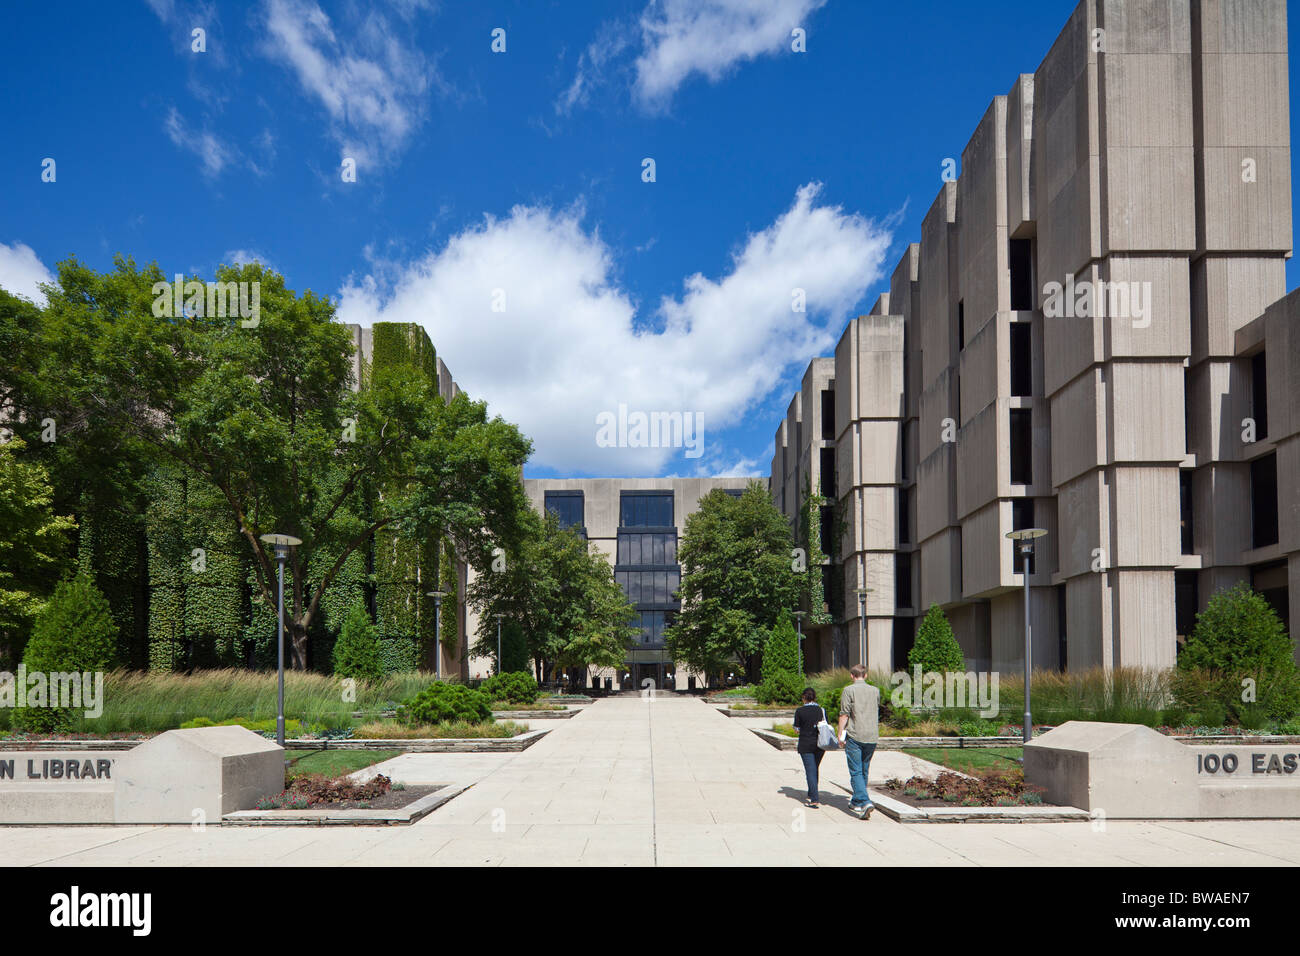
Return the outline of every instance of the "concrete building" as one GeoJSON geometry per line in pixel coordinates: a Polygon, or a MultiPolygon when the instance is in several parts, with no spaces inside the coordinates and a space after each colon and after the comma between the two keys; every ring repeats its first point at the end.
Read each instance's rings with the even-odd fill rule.
{"type": "MultiPolygon", "coordinates": [[[[538,512],[555,512],[562,527],[573,527],[612,563],[615,577],[637,612],[635,642],[622,669],[587,673],[587,686],[608,685],[610,689],[641,688],[648,678],[657,688],[686,689],[698,678],[674,663],[664,647],[663,632],[681,606],[675,594],[681,579],[676,550],[688,516],[695,511],[701,498],[717,488],[740,494],[751,479],[743,478],[596,478],[588,479],[524,479],[527,496],[538,512]]],[[[467,676],[484,677],[492,673],[493,661],[485,658],[473,658],[467,676]]],[[[481,622],[472,607],[468,609],[468,635],[477,635],[481,622]]]]}
{"type": "Polygon", "coordinates": [[[1300,353],[1295,294],[1281,301],[1292,238],[1285,0],[1082,0],[1036,72],[1018,77],[1007,94],[994,98],[961,155],[960,177],[945,182],[871,313],[851,320],[832,357],[814,358],[775,438],[770,490],[797,530],[804,495],[815,488],[835,503],[820,522],[833,623],[811,632],[809,662],[904,667],[919,615],[932,603],[944,607],[972,668],[1015,671],[1023,665],[1023,571],[1006,532],[1034,525],[1046,529],[1029,570],[1033,661],[1038,668],[1172,666],[1180,642],[1213,592],[1243,579],[1264,593],[1287,621],[1300,619],[1300,353]]]}

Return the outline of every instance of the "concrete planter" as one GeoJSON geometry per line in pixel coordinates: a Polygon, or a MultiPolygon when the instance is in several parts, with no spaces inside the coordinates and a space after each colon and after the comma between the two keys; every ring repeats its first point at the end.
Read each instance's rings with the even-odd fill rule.
{"type": "Polygon", "coordinates": [[[987,807],[934,807],[918,808],[884,794],[873,788],[869,792],[873,803],[879,812],[900,823],[998,823],[1071,822],[1088,821],[1090,817],[1087,811],[1073,807],[1043,806],[987,807]]]}
{"type": "Polygon", "coordinates": [[[337,809],[301,810],[289,809],[267,810],[245,810],[227,814],[222,819],[223,824],[254,826],[327,826],[350,825],[374,826],[391,825],[408,825],[417,821],[464,791],[468,787],[448,785],[432,792],[402,808],[384,809],[337,809]]]}
{"type": "Polygon", "coordinates": [[[511,738],[431,738],[355,739],[303,739],[285,740],[285,750],[399,750],[410,753],[489,753],[522,752],[546,735],[547,730],[532,730],[511,738]]]}

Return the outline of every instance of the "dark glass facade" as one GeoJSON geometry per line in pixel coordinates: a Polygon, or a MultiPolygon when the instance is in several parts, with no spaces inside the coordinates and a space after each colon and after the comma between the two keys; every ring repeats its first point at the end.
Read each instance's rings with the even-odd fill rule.
{"type": "Polygon", "coordinates": [[[671,492],[623,492],[620,501],[620,523],[617,533],[615,579],[637,612],[633,624],[637,632],[634,640],[638,649],[631,653],[639,664],[671,664],[664,649],[664,631],[680,606],[676,596],[680,581],[680,567],[677,560],[677,533],[674,523],[674,499],[671,492]]]}

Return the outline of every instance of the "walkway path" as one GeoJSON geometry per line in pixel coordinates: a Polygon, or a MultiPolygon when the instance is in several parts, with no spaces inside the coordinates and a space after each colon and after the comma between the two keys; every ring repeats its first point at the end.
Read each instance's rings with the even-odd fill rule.
{"type": "Polygon", "coordinates": [[[471,788],[414,826],[381,828],[161,827],[0,827],[0,851],[6,864],[123,865],[127,864],[456,865],[956,865],[1300,865],[1300,822],[1108,823],[1100,833],[1087,823],[900,825],[877,813],[865,823],[846,813],[848,781],[842,753],[829,753],[823,762],[823,809],[803,809],[803,775],[797,754],[776,750],[701,700],[669,696],[657,699],[617,698],[599,701],[574,719],[554,722],[552,732],[527,751],[514,755],[408,755],[392,768],[396,778],[476,781],[471,788]]]}

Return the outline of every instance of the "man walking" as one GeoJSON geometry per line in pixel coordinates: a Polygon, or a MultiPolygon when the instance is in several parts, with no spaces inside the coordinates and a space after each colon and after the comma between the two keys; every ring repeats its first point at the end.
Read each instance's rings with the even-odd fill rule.
{"type": "Polygon", "coordinates": [[[845,752],[852,788],[850,810],[862,819],[868,819],[874,807],[869,798],[867,787],[870,761],[878,742],[879,690],[866,682],[867,667],[857,663],[849,669],[854,681],[842,691],[838,724],[838,735],[845,752]]]}

